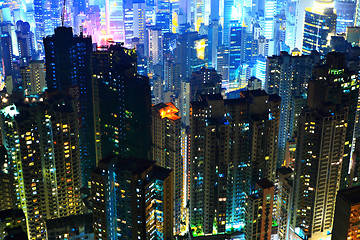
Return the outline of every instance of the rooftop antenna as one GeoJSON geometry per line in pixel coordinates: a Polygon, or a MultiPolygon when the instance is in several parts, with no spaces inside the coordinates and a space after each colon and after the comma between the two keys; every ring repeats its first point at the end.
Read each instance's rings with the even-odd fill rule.
{"type": "Polygon", "coordinates": [[[61,18],[62,22],[62,27],[64,27],[64,20],[65,16],[66,4],[66,0],[64,0],[63,5],[62,14],[61,18]]]}

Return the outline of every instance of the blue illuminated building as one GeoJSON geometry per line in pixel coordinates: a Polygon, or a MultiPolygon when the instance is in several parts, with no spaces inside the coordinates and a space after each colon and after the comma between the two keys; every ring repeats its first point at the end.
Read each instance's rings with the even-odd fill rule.
{"type": "Polygon", "coordinates": [[[354,26],[355,21],[356,9],[356,1],[354,0],[342,0],[344,1],[337,0],[335,2],[336,16],[337,14],[336,33],[338,34],[345,33],[346,31],[346,27],[350,27],[354,26]]]}
{"type": "Polygon", "coordinates": [[[55,30],[55,34],[44,39],[46,66],[46,81],[49,91],[63,90],[69,92],[77,100],[78,104],[79,119],[80,127],[79,132],[81,160],[83,180],[83,185],[86,186],[90,177],[91,169],[96,166],[95,135],[93,105],[93,95],[91,60],[92,46],[91,38],[80,36],[73,36],[72,28],[60,27],[55,30]]]}
{"type": "Polygon", "coordinates": [[[154,162],[140,159],[130,158],[108,157],[99,162],[99,166],[92,172],[92,197],[94,210],[93,214],[95,239],[100,239],[104,238],[111,239],[171,239],[173,226],[172,217],[172,175],[171,170],[156,166],[154,162]]]}
{"type": "Polygon", "coordinates": [[[237,21],[235,22],[231,22],[230,39],[230,55],[229,76],[229,81],[231,82],[235,82],[238,80],[239,72],[240,65],[244,62],[245,54],[245,45],[246,27],[244,27],[237,21]]]}

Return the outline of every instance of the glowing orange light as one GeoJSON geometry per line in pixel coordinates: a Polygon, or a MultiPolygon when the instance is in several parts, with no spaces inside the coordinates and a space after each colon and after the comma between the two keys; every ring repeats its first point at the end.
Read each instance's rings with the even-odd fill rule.
{"type": "Polygon", "coordinates": [[[181,118],[177,115],[176,114],[180,111],[171,103],[166,103],[167,107],[165,107],[159,110],[159,115],[160,113],[161,118],[167,118],[173,120],[177,120],[181,118]]]}

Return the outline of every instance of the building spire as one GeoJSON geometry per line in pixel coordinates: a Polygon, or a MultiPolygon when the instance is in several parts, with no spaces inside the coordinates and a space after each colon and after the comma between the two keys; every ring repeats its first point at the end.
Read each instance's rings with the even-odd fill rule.
{"type": "Polygon", "coordinates": [[[64,27],[64,20],[65,16],[66,4],[66,0],[64,0],[63,6],[61,19],[62,21],[62,27],[64,27]]]}

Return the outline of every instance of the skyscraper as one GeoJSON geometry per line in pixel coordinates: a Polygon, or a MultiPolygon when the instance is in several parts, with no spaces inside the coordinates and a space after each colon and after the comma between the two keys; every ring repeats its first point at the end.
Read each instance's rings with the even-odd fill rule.
{"type": "Polygon", "coordinates": [[[340,34],[346,32],[346,28],[348,27],[352,27],[355,25],[356,7],[356,1],[354,0],[336,0],[335,3],[335,7],[336,11],[337,19],[336,33],[340,34]]]}
{"type": "Polygon", "coordinates": [[[55,35],[44,38],[46,75],[46,83],[49,91],[62,90],[71,92],[78,103],[80,126],[79,136],[80,142],[80,149],[82,164],[83,185],[86,186],[90,177],[91,169],[95,167],[98,160],[96,155],[95,142],[95,132],[93,106],[93,95],[92,72],[91,62],[92,44],[91,38],[80,36],[74,36],[72,32],[72,28],[60,27],[55,30],[55,35]]]}
{"type": "Polygon", "coordinates": [[[173,228],[173,181],[171,170],[156,166],[152,161],[130,158],[110,157],[102,160],[92,174],[92,186],[91,190],[93,206],[94,234],[96,240],[107,239],[171,239],[173,228]]]}
{"type": "Polygon", "coordinates": [[[125,36],[124,15],[124,9],[123,4],[124,4],[122,0],[106,0],[105,3],[106,8],[105,9],[106,26],[107,30],[107,34],[112,36],[113,40],[116,42],[124,42],[125,40],[125,36]]]}
{"type": "Polygon", "coordinates": [[[333,230],[332,233],[332,240],[339,240],[343,239],[354,240],[360,238],[360,228],[358,224],[360,203],[360,186],[352,188],[345,189],[338,192],[337,197],[335,210],[333,230]]]}
{"type": "Polygon", "coordinates": [[[45,101],[41,99],[29,98],[17,100],[8,97],[1,113],[2,137],[8,156],[12,156],[11,163],[11,169],[14,174],[16,189],[16,195],[19,205],[25,214],[29,239],[46,239],[45,223],[46,219],[62,217],[81,213],[82,207],[80,196],[81,174],[79,143],[78,136],[79,132],[77,115],[73,101],[70,97],[55,95],[45,101]]]}
{"type": "Polygon", "coordinates": [[[349,180],[348,172],[349,168],[352,142],[359,85],[358,77],[345,67],[345,55],[334,52],[327,55],[326,64],[319,66],[315,68],[313,77],[309,82],[307,105],[303,110],[299,118],[296,153],[296,160],[294,184],[294,226],[300,228],[310,237],[316,239],[325,238],[332,227],[335,208],[336,194],[340,187],[346,187],[349,180]]]}
{"type": "Polygon", "coordinates": [[[278,225],[278,236],[280,240],[285,240],[289,238],[289,228],[291,213],[293,190],[293,178],[294,172],[290,168],[286,167],[281,168],[277,169],[277,176],[275,184],[275,198],[274,202],[275,216],[272,217],[278,225]]]}
{"type": "Polygon", "coordinates": [[[45,90],[46,89],[45,72],[45,65],[44,61],[38,60],[32,60],[34,61],[30,61],[28,66],[24,67],[21,68],[21,74],[23,82],[23,87],[26,95],[42,94],[45,90]]]}
{"type": "Polygon", "coordinates": [[[174,234],[180,234],[181,224],[182,221],[185,217],[184,213],[185,209],[185,201],[184,190],[185,186],[184,179],[184,170],[183,161],[181,155],[181,119],[178,115],[179,110],[171,103],[161,103],[152,107],[152,140],[153,144],[152,149],[152,158],[156,163],[158,165],[165,168],[169,168],[173,170],[174,196],[173,195],[174,203],[174,234]]]}
{"type": "Polygon", "coordinates": [[[136,54],[134,49],[127,49],[118,44],[98,50],[92,54],[94,89],[94,112],[95,118],[97,159],[99,159],[107,157],[114,154],[122,156],[142,158],[146,159],[150,158],[151,144],[151,97],[149,81],[147,77],[136,75],[136,54]]]}
{"type": "Polygon", "coordinates": [[[274,205],[274,184],[267,179],[263,179],[256,182],[254,194],[250,195],[247,201],[247,217],[246,234],[246,239],[253,240],[258,239],[267,240],[271,239],[272,226],[273,218],[272,213],[274,205]]]}
{"type": "Polygon", "coordinates": [[[34,35],[30,30],[30,24],[27,22],[19,21],[16,23],[17,27],[16,33],[17,37],[17,40],[19,48],[19,54],[22,67],[23,66],[27,66],[28,62],[35,52],[35,39],[34,35]]]}
{"type": "Polygon", "coordinates": [[[335,35],[336,31],[336,15],[333,8],[307,8],[305,12],[305,19],[303,39],[303,46],[302,51],[306,54],[310,54],[312,50],[318,50],[321,54],[325,54],[329,51],[328,48],[328,42],[331,35],[335,35]]]}
{"type": "Polygon", "coordinates": [[[245,40],[247,28],[243,26],[243,25],[236,21],[234,22],[230,22],[230,54],[229,75],[229,82],[234,82],[235,84],[239,84],[239,69],[241,69],[241,64],[243,64],[245,59],[245,40]]]}
{"type": "Polygon", "coordinates": [[[191,127],[190,194],[190,212],[192,230],[196,235],[208,234],[214,231],[223,232],[233,229],[240,230],[245,226],[245,199],[250,195],[256,181],[264,177],[275,181],[277,130],[278,132],[280,98],[276,95],[268,95],[262,90],[242,92],[239,99],[233,99],[223,100],[221,95],[202,95],[199,101],[192,103],[191,127]]]}
{"type": "Polygon", "coordinates": [[[295,106],[298,101],[298,98],[306,98],[308,82],[312,75],[312,67],[320,62],[320,55],[316,52],[312,52],[311,55],[296,56],[292,56],[285,52],[281,52],[279,56],[267,57],[266,76],[265,89],[270,94],[277,94],[282,98],[281,105],[280,125],[279,129],[278,154],[277,166],[278,168],[282,166],[284,161],[286,141],[293,138],[294,126],[296,125],[295,112],[295,106]]]}
{"type": "Polygon", "coordinates": [[[196,101],[198,96],[202,95],[203,94],[220,94],[221,92],[221,75],[220,75],[213,69],[209,69],[203,68],[200,70],[192,73],[192,75],[190,79],[190,99],[196,101]]]}

